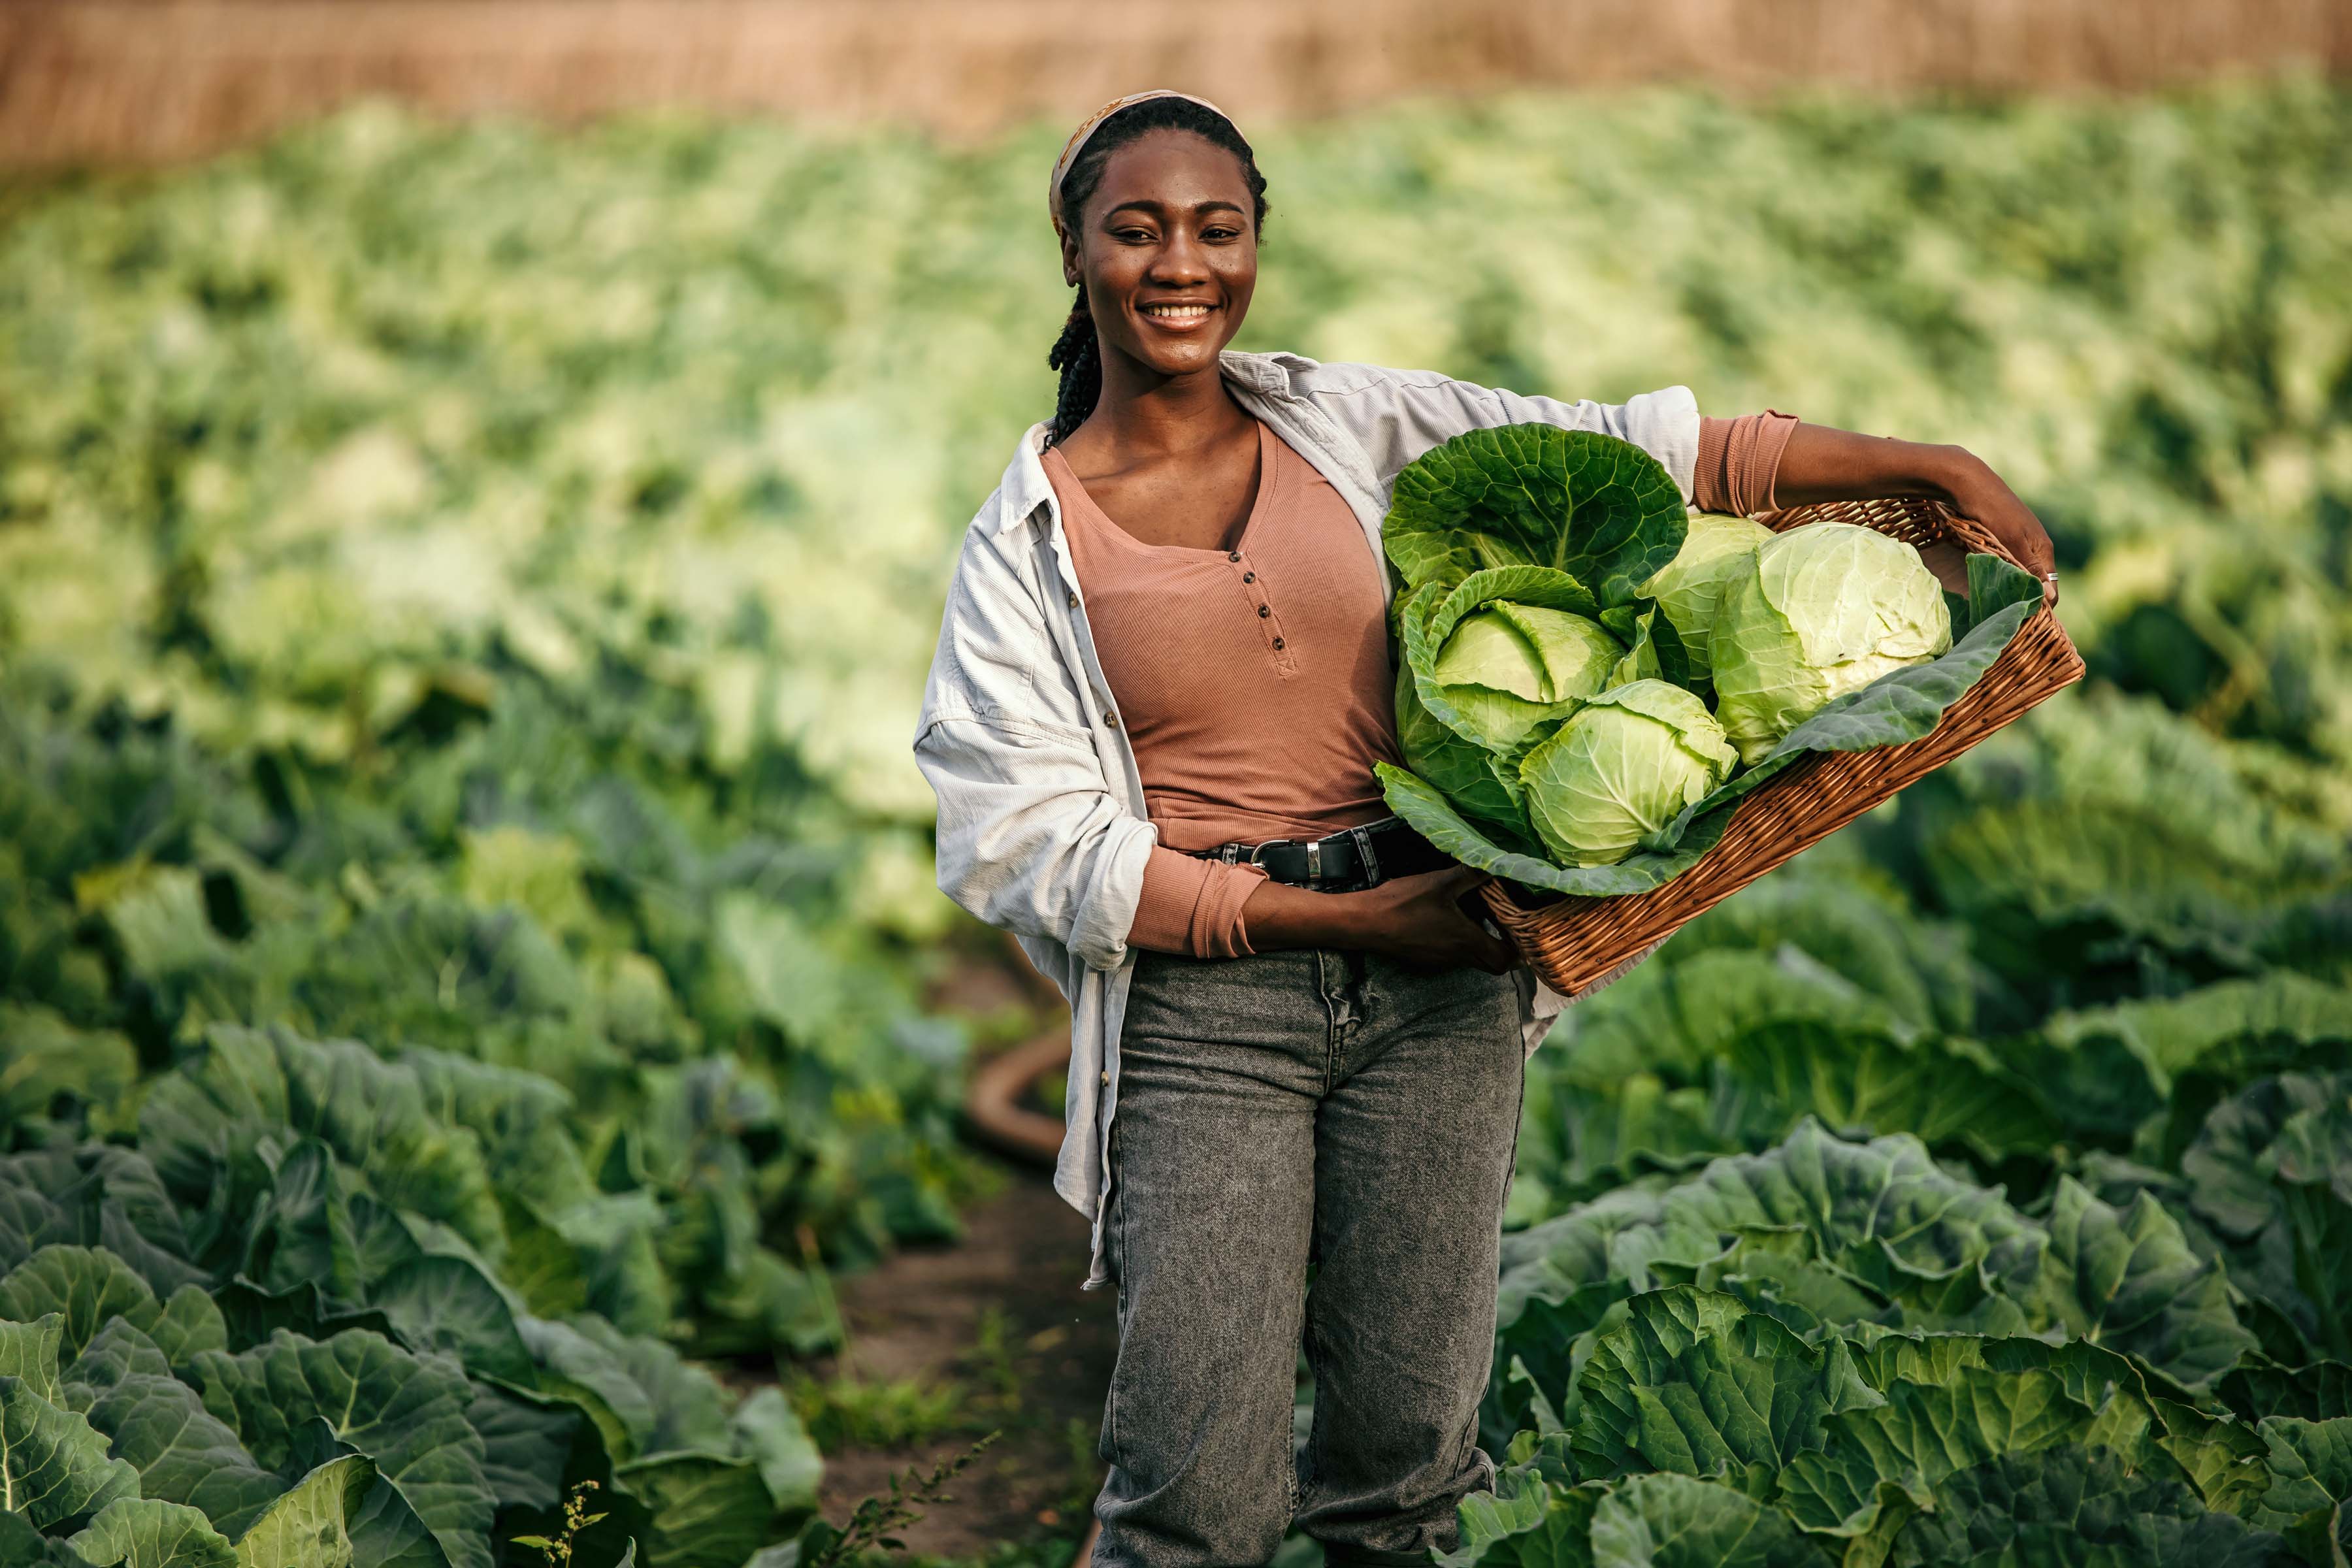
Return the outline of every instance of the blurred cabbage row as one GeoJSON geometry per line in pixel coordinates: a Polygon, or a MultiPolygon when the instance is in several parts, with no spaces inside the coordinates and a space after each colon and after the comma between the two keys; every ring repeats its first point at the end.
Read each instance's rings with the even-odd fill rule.
{"type": "MultiPolygon", "coordinates": [[[[1066,303],[1037,190],[1062,131],[1046,126],[959,153],[903,135],[636,120],[568,136],[509,126],[434,127],[376,110],[195,170],[20,195],[0,250],[0,645],[225,745],[272,744],[341,762],[408,710],[437,662],[490,648],[558,680],[617,655],[691,698],[684,748],[721,773],[774,736],[862,809],[920,821],[929,803],[906,748],[951,551],[1023,428],[1052,405],[1044,354],[1066,303]]],[[[2040,505],[2062,539],[2069,625],[2099,646],[2106,672],[2225,731],[2352,759],[2344,599],[2352,574],[2352,199],[2339,169],[2352,104],[2332,88],[2292,81],[2163,99],[1899,110],[1826,100],[1751,110],[1697,98],[1515,99],[1267,131],[1260,151],[1274,201],[1247,345],[1441,369],[1516,389],[1610,397],[1681,380],[1716,414],[1775,405],[1822,422],[1970,445],[2040,505]]]]}

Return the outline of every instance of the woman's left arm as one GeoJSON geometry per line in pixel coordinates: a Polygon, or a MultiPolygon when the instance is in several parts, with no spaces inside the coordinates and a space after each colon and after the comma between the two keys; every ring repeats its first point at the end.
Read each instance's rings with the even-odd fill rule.
{"type": "MultiPolygon", "coordinates": [[[[1983,525],[2043,583],[2045,602],[2056,604],[2053,545],[2041,521],[1990,466],[1959,446],[1918,443],[1872,436],[1802,422],[1790,434],[1773,482],[1772,502],[1780,507],[1886,497],[1918,497],[1940,500],[1957,512],[1983,525]]],[[[1929,558],[1943,577],[1956,563],[1929,558]]]]}

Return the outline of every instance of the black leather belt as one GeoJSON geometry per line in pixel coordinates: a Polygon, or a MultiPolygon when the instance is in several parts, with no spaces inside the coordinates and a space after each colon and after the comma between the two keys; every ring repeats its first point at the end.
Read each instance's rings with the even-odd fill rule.
{"type": "Polygon", "coordinates": [[[1203,858],[1259,865],[1273,880],[1324,891],[1360,891],[1389,879],[1451,867],[1456,863],[1399,817],[1391,816],[1312,840],[1277,839],[1255,844],[1229,843],[1209,850],[1186,852],[1203,858]]]}

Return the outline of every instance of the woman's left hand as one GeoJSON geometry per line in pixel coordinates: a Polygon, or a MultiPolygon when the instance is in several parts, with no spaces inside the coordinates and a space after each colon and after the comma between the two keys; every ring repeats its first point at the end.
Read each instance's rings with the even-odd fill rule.
{"type": "Polygon", "coordinates": [[[1964,450],[1954,447],[1954,472],[1944,482],[1953,510],[1986,527],[2011,555],[2042,581],[2045,603],[2054,606],[2058,597],[2053,545],[2042,523],[1990,467],[1964,450]]]}

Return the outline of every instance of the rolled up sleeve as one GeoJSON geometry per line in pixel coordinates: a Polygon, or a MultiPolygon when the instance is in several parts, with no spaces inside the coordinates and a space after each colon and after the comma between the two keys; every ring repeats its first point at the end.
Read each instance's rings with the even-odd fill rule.
{"type": "Polygon", "coordinates": [[[1243,906],[1267,876],[1261,867],[1244,864],[1230,865],[1155,847],[1146,868],[1141,899],[1128,939],[1133,946],[1205,958],[1238,957],[1252,954],[1243,917],[1243,906]]]}

